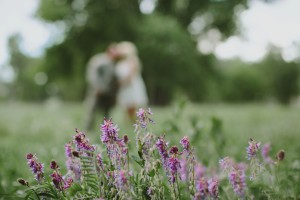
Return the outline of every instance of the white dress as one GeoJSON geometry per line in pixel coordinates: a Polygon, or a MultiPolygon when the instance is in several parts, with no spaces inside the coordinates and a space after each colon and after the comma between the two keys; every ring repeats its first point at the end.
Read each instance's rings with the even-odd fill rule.
{"type": "MultiPolygon", "coordinates": [[[[117,100],[120,106],[125,107],[125,108],[132,107],[141,107],[147,105],[148,101],[148,99],[144,82],[140,73],[140,67],[138,66],[139,68],[137,73],[133,76],[131,78],[127,83],[120,86],[117,96],[117,100]]],[[[125,79],[129,76],[130,76],[131,70],[130,61],[125,59],[117,63],[115,71],[116,73],[117,78],[121,81],[125,79]]]]}

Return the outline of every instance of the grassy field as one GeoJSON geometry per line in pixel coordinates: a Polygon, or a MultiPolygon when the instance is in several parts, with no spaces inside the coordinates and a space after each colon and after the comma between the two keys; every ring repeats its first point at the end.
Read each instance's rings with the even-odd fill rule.
{"type": "MultiPolygon", "coordinates": [[[[220,157],[228,155],[233,157],[237,160],[245,160],[245,148],[250,137],[263,143],[270,142],[272,146],[271,154],[275,155],[278,150],[284,149],[286,153],[286,163],[289,165],[297,165],[296,167],[299,171],[300,159],[300,107],[295,106],[287,107],[271,104],[230,105],[222,104],[203,104],[196,105],[192,104],[188,104],[184,109],[178,110],[176,106],[171,106],[162,108],[158,107],[153,107],[154,117],[156,123],[153,127],[153,132],[159,135],[165,133],[167,138],[171,143],[178,144],[181,137],[185,135],[196,136],[192,134],[202,134],[202,136],[197,138],[194,142],[198,157],[203,160],[207,160],[210,165],[217,164],[219,160],[215,157],[210,157],[212,149],[209,141],[205,142],[204,140],[209,140],[209,131],[212,125],[211,121],[212,117],[218,117],[222,122],[222,128],[221,130],[226,142],[224,147],[218,155],[220,157]],[[194,126],[198,128],[198,132],[193,129],[190,121],[195,121],[194,126]]],[[[42,162],[48,163],[54,158],[60,163],[64,163],[64,144],[69,141],[74,133],[75,127],[82,131],[85,112],[81,104],[71,103],[65,104],[50,102],[43,104],[11,103],[1,103],[0,106],[0,181],[0,199],[16,199],[14,195],[20,193],[20,188],[15,179],[22,177],[27,178],[31,177],[31,173],[27,166],[25,156],[29,152],[36,153],[42,162]]],[[[128,134],[132,139],[134,147],[134,140],[133,133],[134,127],[126,121],[124,113],[117,108],[113,110],[112,115],[114,122],[119,125],[121,135],[128,134]]],[[[101,122],[101,115],[94,130],[87,133],[92,143],[100,143],[99,138],[100,132],[98,128],[101,122]]],[[[299,174],[294,180],[299,183],[299,174]]],[[[296,191],[298,196],[300,191],[296,191]]]]}

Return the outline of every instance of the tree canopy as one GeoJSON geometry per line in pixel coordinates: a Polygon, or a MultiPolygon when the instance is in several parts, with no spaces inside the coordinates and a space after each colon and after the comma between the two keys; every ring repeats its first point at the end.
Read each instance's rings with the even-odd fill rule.
{"type": "Polygon", "coordinates": [[[164,104],[170,101],[175,92],[182,91],[194,100],[204,100],[206,93],[205,86],[213,67],[214,57],[201,55],[196,49],[198,36],[213,28],[218,30],[226,37],[235,32],[235,16],[234,8],[239,5],[245,6],[246,1],[219,1],[197,0],[169,0],[153,1],[155,8],[151,14],[142,14],[140,7],[141,1],[133,0],[124,1],[116,0],[86,1],[80,0],[42,0],[36,15],[43,20],[52,23],[64,28],[64,38],[62,42],[56,43],[46,50],[43,68],[49,76],[49,83],[56,82],[59,86],[62,96],[66,99],[80,99],[84,96],[85,84],[84,76],[86,63],[93,54],[103,51],[110,43],[125,40],[134,42],[138,47],[143,66],[143,72],[150,98],[152,103],[164,104]],[[198,17],[205,19],[205,23],[201,32],[192,35],[187,28],[198,17]],[[70,88],[76,87],[77,92],[71,92],[70,88]]]}

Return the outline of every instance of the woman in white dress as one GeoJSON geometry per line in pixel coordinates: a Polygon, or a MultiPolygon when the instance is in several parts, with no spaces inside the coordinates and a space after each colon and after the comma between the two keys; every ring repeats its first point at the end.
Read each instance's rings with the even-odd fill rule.
{"type": "Polygon", "coordinates": [[[115,72],[120,84],[119,90],[117,96],[117,101],[121,107],[127,110],[128,115],[131,121],[135,121],[135,113],[137,108],[140,107],[146,106],[148,102],[148,99],[145,85],[141,75],[141,67],[139,59],[137,55],[137,50],[134,44],[127,42],[121,42],[116,45],[116,50],[119,56],[119,60],[116,65],[115,72]]]}

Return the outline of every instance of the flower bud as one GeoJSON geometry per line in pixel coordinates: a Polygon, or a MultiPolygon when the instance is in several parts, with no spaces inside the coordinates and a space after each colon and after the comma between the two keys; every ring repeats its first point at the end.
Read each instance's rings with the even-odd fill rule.
{"type": "Polygon", "coordinates": [[[124,135],[123,139],[124,143],[128,143],[129,140],[127,135],[124,135]]]}
{"type": "Polygon", "coordinates": [[[73,151],[72,154],[73,156],[78,157],[79,157],[79,152],[75,151],[73,151]]]}
{"type": "Polygon", "coordinates": [[[178,152],[178,148],[176,146],[172,146],[174,147],[171,147],[170,152],[170,154],[177,154],[178,152]]]}
{"type": "Polygon", "coordinates": [[[276,158],[278,161],[281,161],[285,158],[285,154],[284,150],[281,150],[277,153],[276,158]]]}
{"type": "Polygon", "coordinates": [[[30,153],[26,155],[27,160],[28,159],[32,159],[33,158],[33,154],[30,153]]]}
{"type": "Polygon", "coordinates": [[[23,179],[19,178],[17,181],[22,185],[27,186],[29,186],[29,183],[23,179]]]}
{"type": "Polygon", "coordinates": [[[58,169],[58,163],[57,165],[56,161],[51,161],[50,166],[51,169],[58,169]]]}

